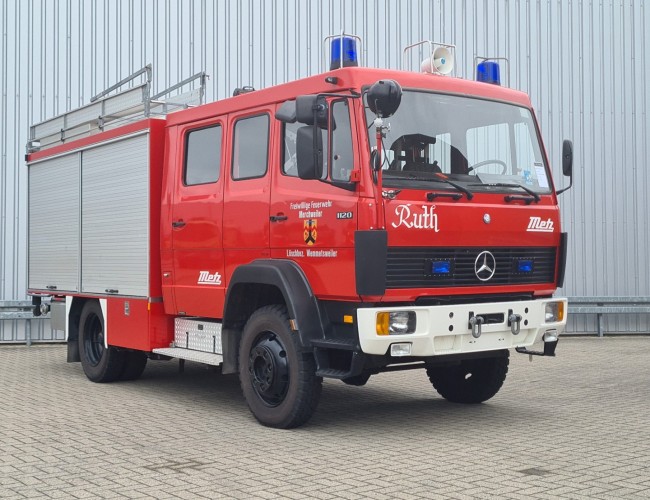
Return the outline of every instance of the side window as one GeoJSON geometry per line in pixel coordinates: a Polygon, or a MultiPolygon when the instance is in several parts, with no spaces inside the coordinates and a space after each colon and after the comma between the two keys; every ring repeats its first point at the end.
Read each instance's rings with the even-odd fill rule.
{"type": "Polygon", "coordinates": [[[267,170],[268,156],[269,128],[269,116],[265,114],[237,120],[234,129],[233,155],[232,162],[232,177],[236,180],[260,177],[264,176],[267,170]]]}
{"type": "Polygon", "coordinates": [[[194,185],[212,183],[219,179],[220,169],[222,134],[222,127],[219,125],[190,131],[186,137],[186,149],[184,175],[184,185],[194,185]]]}
{"type": "Polygon", "coordinates": [[[331,179],[339,181],[349,181],[352,169],[354,168],[353,155],[352,137],[348,99],[333,102],[331,106],[333,120],[336,126],[331,135],[330,153],[331,179]]]}
{"type": "Polygon", "coordinates": [[[297,163],[296,158],[296,141],[297,131],[301,124],[297,122],[293,123],[283,123],[283,145],[282,168],[283,174],[294,177],[298,177],[297,163]]]}

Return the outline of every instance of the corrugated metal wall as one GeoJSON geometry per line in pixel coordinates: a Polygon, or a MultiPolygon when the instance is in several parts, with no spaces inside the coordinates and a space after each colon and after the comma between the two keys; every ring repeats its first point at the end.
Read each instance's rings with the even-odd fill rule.
{"type": "MultiPolygon", "coordinates": [[[[564,294],[581,296],[610,295],[650,296],[650,233],[646,220],[650,211],[648,162],[650,81],[649,7],[641,0],[614,1],[525,0],[366,0],[360,1],[324,0],[155,1],[149,0],[3,0],[0,9],[1,40],[0,165],[0,299],[24,298],[26,283],[26,171],[22,160],[29,125],[88,102],[90,97],[148,63],[154,64],[154,93],[204,69],[209,75],[208,100],[223,98],[242,85],[265,87],[319,72],[323,61],[323,37],[344,30],[362,36],[365,65],[400,68],[402,47],[425,38],[457,45],[457,76],[472,77],[474,55],[506,56],[510,61],[510,86],[528,92],[534,102],[559,185],[561,140],[568,137],[574,140],[576,176],[574,189],[561,196],[563,222],[570,235],[568,272],[564,294]]],[[[630,332],[649,331],[648,316],[609,317],[607,330],[630,332]]],[[[572,319],[570,330],[595,331],[595,319],[572,319]]],[[[0,340],[10,340],[20,328],[0,322],[0,340]]]]}

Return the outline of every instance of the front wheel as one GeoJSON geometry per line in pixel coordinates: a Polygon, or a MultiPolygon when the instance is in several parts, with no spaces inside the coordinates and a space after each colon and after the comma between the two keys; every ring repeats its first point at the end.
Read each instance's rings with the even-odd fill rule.
{"type": "Polygon", "coordinates": [[[508,372],[509,358],[509,351],[504,351],[503,356],[498,357],[463,360],[458,365],[440,366],[429,366],[426,371],[430,381],[439,394],[450,402],[469,404],[476,404],[481,403],[493,397],[501,388],[508,372]]]}
{"type": "Polygon", "coordinates": [[[258,309],[249,319],[244,328],[239,353],[239,370],[241,387],[247,403],[253,415],[263,425],[276,428],[295,428],[307,422],[317,407],[322,387],[322,378],[315,376],[316,368],[313,354],[301,352],[297,333],[291,331],[286,308],[275,305],[258,309]]]}

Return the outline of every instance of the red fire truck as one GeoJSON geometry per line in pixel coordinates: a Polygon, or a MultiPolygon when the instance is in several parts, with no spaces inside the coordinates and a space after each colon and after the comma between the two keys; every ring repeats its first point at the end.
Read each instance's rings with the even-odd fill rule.
{"type": "MultiPolygon", "coordinates": [[[[426,41],[431,56],[418,72],[365,68],[355,61],[356,37],[334,37],[335,60],[328,72],[262,90],[240,89],[230,98],[198,106],[150,95],[150,66],[133,76],[146,75],[145,83],[114,93],[127,79],[93,99],[90,104],[31,127],[26,158],[29,180],[29,291],[37,313],[50,311],[53,327],[66,331],[69,362],[80,361],[86,376],[95,383],[137,379],[149,360],[187,360],[218,366],[224,374],[238,373],[245,398],[254,417],[265,426],[288,428],[305,424],[317,407],[324,377],[363,386],[374,373],[423,368],[435,389],[450,402],[480,403],[497,394],[507,374],[510,348],[529,355],[552,355],[566,323],[567,299],[552,296],[563,281],[566,249],[551,172],[530,100],[524,93],[500,86],[497,61],[480,59],[477,82],[448,76],[455,48],[426,41]],[[531,351],[534,342],[543,342],[543,351],[531,351]]],[[[571,176],[571,143],[564,141],[563,173],[571,176]]]]}

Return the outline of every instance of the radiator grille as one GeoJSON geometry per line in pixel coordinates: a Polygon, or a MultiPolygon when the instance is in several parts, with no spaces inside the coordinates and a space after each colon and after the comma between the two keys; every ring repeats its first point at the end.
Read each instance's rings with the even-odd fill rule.
{"type": "Polygon", "coordinates": [[[553,283],[555,274],[556,252],[555,247],[479,248],[437,248],[389,247],[387,261],[387,288],[426,288],[464,286],[486,286],[543,283],[553,283]],[[478,255],[485,250],[491,252],[496,262],[496,268],[493,277],[487,281],[481,281],[475,274],[475,263],[478,255]],[[433,273],[435,262],[450,262],[450,273],[433,273]],[[532,272],[519,272],[518,263],[523,260],[532,262],[532,272]]]}

